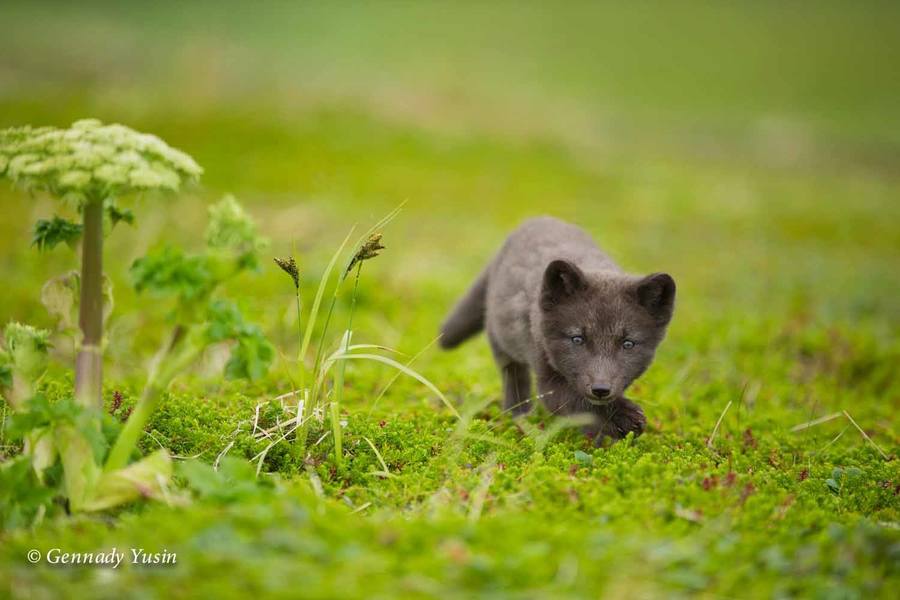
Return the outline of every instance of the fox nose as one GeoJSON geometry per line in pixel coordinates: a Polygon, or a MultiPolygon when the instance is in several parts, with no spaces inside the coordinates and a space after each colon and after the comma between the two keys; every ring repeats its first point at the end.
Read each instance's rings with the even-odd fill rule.
{"type": "Polygon", "coordinates": [[[606,385],[599,384],[597,385],[593,385],[591,389],[592,395],[599,399],[604,399],[608,397],[611,392],[611,388],[606,385]]]}

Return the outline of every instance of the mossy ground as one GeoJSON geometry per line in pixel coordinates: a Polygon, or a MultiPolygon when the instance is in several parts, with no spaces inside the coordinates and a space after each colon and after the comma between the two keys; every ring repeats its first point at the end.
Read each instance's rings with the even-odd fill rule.
{"type": "MultiPolygon", "coordinates": [[[[347,365],[345,461],[336,466],[326,426],[310,433],[310,461],[302,462],[283,441],[266,453],[259,485],[250,484],[256,468],[224,460],[222,474],[182,473],[194,483],[194,501],[181,505],[147,504],[102,517],[74,517],[0,535],[1,594],[16,597],[159,595],[179,597],[265,595],[323,597],[652,597],[699,594],[714,597],[890,597],[900,583],[900,446],[895,417],[900,397],[897,278],[900,237],[896,81],[854,66],[887,72],[896,64],[895,7],[880,5],[856,12],[830,5],[809,24],[793,11],[761,5],[747,13],[697,6],[691,14],[657,5],[652,22],[672,47],[639,46],[633,58],[615,57],[615,39],[590,35],[580,23],[603,16],[584,8],[551,19],[535,9],[375,11],[313,10],[285,15],[191,8],[182,13],[96,8],[75,12],[32,5],[4,8],[12,32],[0,44],[0,124],[64,124],[89,115],[151,131],[192,154],[206,170],[203,188],[173,200],[138,200],[136,228],[115,230],[105,255],[117,296],[107,352],[106,398],[111,413],[122,418],[139,392],[148,361],[163,335],[167,309],[129,291],[125,272],[133,259],[164,240],[195,248],[207,201],[232,191],[245,203],[272,241],[273,257],[296,252],[307,302],[327,259],[354,222],[366,226],[406,199],[402,215],[384,230],[386,251],[363,269],[354,338],[415,354],[433,342],[440,319],[517,221],[548,212],[581,224],[629,271],[670,271],[680,286],[676,318],[652,368],[633,388],[650,421],[646,435],[596,450],[573,429],[551,436],[554,421],[539,411],[522,427],[498,410],[499,380],[483,339],[448,354],[429,348],[413,364],[461,406],[461,424],[417,383],[401,377],[375,402],[393,373],[373,365],[347,365]],[[27,549],[106,550],[112,547],[177,552],[175,567],[65,568],[27,564],[27,549]],[[703,37],[714,49],[700,54],[685,43],[713,22],[729,33],[728,42],[703,37]],[[662,68],[670,54],[711,91],[708,95],[662,68]],[[873,445],[843,416],[796,433],[793,426],[844,410],[870,435],[873,445]],[[812,51],[791,53],[780,64],[767,55],[790,39],[812,51]],[[496,41],[487,24],[512,14],[496,41]],[[596,57],[608,57],[609,70],[591,71],[596,57]],[[759,31],[771,36],[765,52],[756,50],[759,31]],[[408,32],[426,22],[420,39],[408,32]]],[[[254,384],[221,381],[213,354],[197,372],[176,382],[140,443],[209,463],[220,457],[253,458],[270,443],[253,433],[284,418],[278,396],[292,390],[288,366],[296,351],[292,288],[273,264],[230,285],[229,292],[282,351],[269,377],[254,384]]],[[[43,255],[28,247],[30,224],[53,211],[52,201],[7,190],[0,190],[5,216],[0,222],[0,316],[50,326],[38,297],[42,281],[74,265],[73,255],[62,248],[43,255]]],[[[620,27],[638,32],[645,13],[622,8],[620,27]]],[[[47,382],[54,393],[65,393],[69,380],[60,367],[47,382]]],[[[346,323],[346,302],[340,303],[334,322],[346,323]]],[[[0,438],[3,454],[17,450],[0,438]]]]}

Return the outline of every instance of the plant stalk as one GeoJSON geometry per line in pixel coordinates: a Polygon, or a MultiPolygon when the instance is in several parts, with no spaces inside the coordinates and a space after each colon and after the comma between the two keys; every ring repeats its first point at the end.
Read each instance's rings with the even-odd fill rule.
{"type": "Polygon", "coordinates": [[[294,455],[302,460],[305,455],[306,448],[307,426],[304,420],[304,414],[311,410],[309,403],[310,395],[306,389],[307,373],[307,368],[305,361],[303,343],[302,312],[302,306],[300,289],[298,285],[296,288],[296,302],[298,325],[298,354],[297,361],[298,365],[300,382],[299,389],[300,398],[297,408],[297,427],[295,430],[295,443],[293,449],[294,455]]]}
{"type": "Polygon", "coordinates": [[[339,280],[336,286],[323,327],[320,337],[319,343],[317,348],[313,370],[314,375],[318,378],[319,371],[321,367],[322,361],[324,354],[324,347],[325,339],[337,301],[341,280],[339,280]]]}
{"type": "MultiPolygon", "coordinates": [[[[340,424],[340,407],[342,402],[346,361],[341,361],[337,366],[335,377],[334,397],[331,407],[331,413],[332,427],[334,439],[335,459],[337,465],[341,465],[342,455],[342,430],[340,424]]],[[[352,326],[358,288],[363,261],[359,261],[357,268],[351,299],[351,304],[346,333],[342,340],[342,353],[347,353],[350,344],[352,333],[352,326]]]]}
{"type": "Polygon", "coordinates": [[[90,199],[83,208],[83,229],[79,316],[79,323],[82,334],[81,346],[76,359],[75,388],[76,401],[82,406],[102,410],[102,352],[103,302],[102,287],[103,203],[102,199],[90,199]]]}
{"type": "Polygon", "coordinates": [[[296,286],[296,304],[298,324],[298,363],[303,363],[304,357],[302,353],[303,345],[302,311],[302,306],[300,288],[296,286]]]}
{"type": "Polygon", "coordinates": [[[199,351],[194,345],[184,342],[188,332],[184,326],[178,324],[173,331],[169,340],[162,350],[159,360],[151,371],[141,396],[124,426],[108,456],[104,469],[107,473],[125,467],[136,446],[144,427],[157,406],[159,399],[174,377],[196,357],[199,351]]]}

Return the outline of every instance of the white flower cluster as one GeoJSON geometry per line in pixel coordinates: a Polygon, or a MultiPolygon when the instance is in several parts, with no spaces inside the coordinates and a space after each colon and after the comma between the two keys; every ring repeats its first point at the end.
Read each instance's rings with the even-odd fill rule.
{"type": "Polygon", "coordinates": [[[102,199],[125,195],[133,192],[154,190],[177,191],[184,180],[196,179],[202,172],[202,168],[188,155],[171,147],[154,135],[140,133],[119,124],[105,125],[94,119],[76,121],[69,129],[21,127],[0,131],[0,176],[5,176],[29,190],[45,190],[58,197],[71,199],[80,204],[89,199],[102,199]]]}

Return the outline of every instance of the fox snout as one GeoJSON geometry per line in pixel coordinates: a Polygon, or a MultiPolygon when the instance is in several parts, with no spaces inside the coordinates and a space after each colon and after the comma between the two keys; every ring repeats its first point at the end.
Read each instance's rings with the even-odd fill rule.
{"type": "Polygon", "coordinates": [[[611,385],[604,383],[594,383],[591,387],[591,395],[596,398],[602,400],[607,399],[611,394],[611,385]]]}
{"type": "Polygon", "coordinates": [[[585,399],[591,403],[597,405],[604,405],[614,400],[617,393],[613,384],[609,379],[601,377],[589,378],[586,381],[582,378],[581,385],[585,399]]]}

